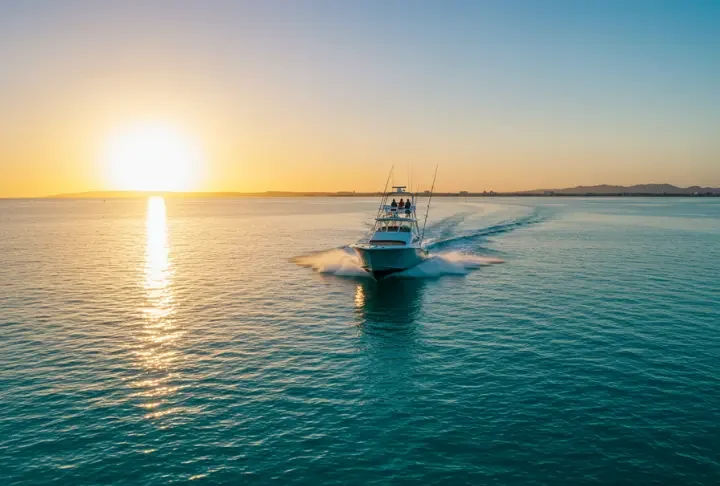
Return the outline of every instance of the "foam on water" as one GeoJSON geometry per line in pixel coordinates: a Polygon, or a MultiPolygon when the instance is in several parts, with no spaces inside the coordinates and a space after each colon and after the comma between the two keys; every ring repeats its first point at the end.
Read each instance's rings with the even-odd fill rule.
{"type": "MultiPolygon", "coordinates": [[[[471,271],[487,265],[503,263],[502,259],[464,253],[457,251],[449,251],[435,254],[431,254],[429,258],[420,264],[408,270],[394,274],[393,277],[402,278],[434,278],[446,275],[465,275],[471,271]]],[[[297,264],[314,270],[320,273],[346,277],[355,277],[368,278],[372,276],[361,267],[359,260],[350,247],[343,247],[313,253],[293,258],[292,261],[297,264]]]]}
{"type": "Polygon", "coordinates": [[[418,265],[403,272],[394,275],[397,277],[412,278],[432,278],[447,275],[465,275],[472,271],[487,265],[503,263],[502,259],[490,257],[468,254],[455,251],[432,254],[428,259],[418,265]]]}
{"type": "Polygon", "coordinates": [[[460,231],[459,227],[471,213],[459,213],[443,219],[428,228],[430,235],[426,240],[425,247],[429,249],[438,249],[499,235],[534,225],[544,221],[545,217],[534,210],[529,213],[470,230],[460,231]]]}
{"type": "Polygon", "coordinates": [[[360,265],[358,258],[349,247],[341,247],[312,253],[310,254],[296,257],[291,260],[298,265],[312,269],[320,273],[349,277],[371,277],[360,265]]]}

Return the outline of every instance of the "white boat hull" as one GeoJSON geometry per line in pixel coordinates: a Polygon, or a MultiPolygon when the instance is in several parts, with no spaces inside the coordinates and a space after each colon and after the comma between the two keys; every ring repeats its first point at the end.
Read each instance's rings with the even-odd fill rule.
{"type": "Polygon", "coordinates": [[[390,274],[406,270],[417,265],[427,258],[427,252],[419,247],[393,248],[383,247],[377,247],[361,245],[354,245],[353,248],[361,261],[361,265],[366,271],[371,272],[376,279],[382,278],[390,274]]]}

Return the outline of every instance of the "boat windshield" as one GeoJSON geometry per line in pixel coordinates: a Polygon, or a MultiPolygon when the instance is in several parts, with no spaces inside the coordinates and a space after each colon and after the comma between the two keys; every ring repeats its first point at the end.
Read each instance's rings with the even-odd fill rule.
{"type": "Polygon", "coordinates": [[[369,244],[373,245],[382,246],[404,246],[407,244],[405,241],[395,240],[370,240],[369,244]]]}
{"type": "Polygon", "coordinates": [[[405,221],[382,221],[378,223],[376,231],[381,232],[412,232],[412,226],[411,222],[405,221]]]}

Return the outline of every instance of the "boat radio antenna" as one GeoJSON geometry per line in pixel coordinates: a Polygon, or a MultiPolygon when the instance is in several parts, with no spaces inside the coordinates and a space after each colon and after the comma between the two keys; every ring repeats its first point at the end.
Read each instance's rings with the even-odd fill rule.
{"type": "Polygon", "coordinates": [[[412,164],[411,160],[408,164],[408,174],[407,185],[410,189],[411,193],[412,191],[412,164]]]}
{"type": "Polygon", "coordinates": [[[434,191],[434,187],[437,174],[438,167],[437,164],[435,170],[429,198],[426,210],[424,222],[422,231],[421,236],[420,243],[421,247],[424,239],[425,228],[426,226],[427,220],[429,213],[430,205],[434,191]]]}

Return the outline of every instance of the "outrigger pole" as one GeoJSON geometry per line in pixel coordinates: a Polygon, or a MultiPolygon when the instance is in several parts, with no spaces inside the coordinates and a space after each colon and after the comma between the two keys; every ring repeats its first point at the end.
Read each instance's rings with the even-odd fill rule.
{"type": "Polygon", "coordinates": [[[427,219],[429,214],[430,204],[432,199],[436,177],[437,175],[438,165],[436,165],[436,167],[431,188],[430,195],[427,206],[426,211],[420,242],[420,246],[422,246],[422,243],[424,239],[425,227],[426,227],[427,219]]]}
{"type": "Polygon", "coordinates": [[[377,213],[376,218],[380,218],[382,210],[385,204],[387,197],[387,187],[394,170],[394,163],[392,167],[391,165],[391,169],[387,179],[386,182],[383,192],[383,197],[381,198],[381,202],[377,213]]]}

